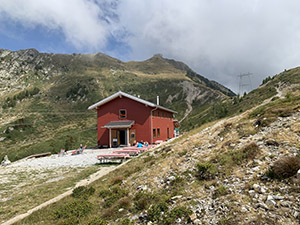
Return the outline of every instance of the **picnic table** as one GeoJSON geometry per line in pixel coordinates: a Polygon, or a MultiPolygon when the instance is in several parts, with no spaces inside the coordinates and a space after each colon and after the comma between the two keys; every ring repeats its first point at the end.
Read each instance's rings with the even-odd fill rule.
{"type": "Polygon", "coordinates": [[[101,154],[97,156],[97,158],[100,162],[101,163],[106,163],[117,162],[121,163],[125,160],[131,157],[130,156],[129,154],[124,154],[112,153],[110,154],[101,154]]]}

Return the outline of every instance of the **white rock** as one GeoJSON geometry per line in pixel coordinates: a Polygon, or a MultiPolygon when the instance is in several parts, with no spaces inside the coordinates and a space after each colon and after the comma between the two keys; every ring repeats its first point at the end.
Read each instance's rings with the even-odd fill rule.
{"type": "Polygon", "coordinates": [[[197,219],[192,222],[196,225],[198,225],[202,224],[200,220],[201,219],[197,219]]]}
{"type": "Polygon", "coordinates": [[[297,172],[297,179],[299,179],[300,181],[300,168],[297,172]]]}
{"type": "Polygon", "coordinates": [[[266,189],[263,187],[260,188],[260,193],[265,194],[266,193],[266,189]]]}
{"type": "Polygon", "coordinates": [[[256,184],[253,184],[253,189],[257,192],[261,191],[260,190],[260,185],[256,184]]]}
{"type": "Polygon", "coordinates": [[[276,200],[283,200],[284,198],[285,197],[278,195],[276,195],[272,197],[276,200]]]}
{"type": "Polygon", "coordinates": [[[5,155],[5,156],[2,162],[1,161],[1,166],[6,166],[12,163],[11,162],[10,160],[9,160],[7,155],[5,155]]]}
{"type": "Polygon", "coordinates": [[[249,190],[248,192],[251,197],[253,198],[255,195],[255,191],[253,190],[249,190]]]}
{"type": "Polygon", "coordinates": [[[275,206],[276,205],[276,201],[275,203],[273,196],[270,195],[269,194],[265,203],[268,205],[272,205],[275,206]]]}
{"type": "Polygon", "coordinates": [[[248,212],[247,208],[244,206],[242,206],[241,211],[243,213],[248,212]]]}

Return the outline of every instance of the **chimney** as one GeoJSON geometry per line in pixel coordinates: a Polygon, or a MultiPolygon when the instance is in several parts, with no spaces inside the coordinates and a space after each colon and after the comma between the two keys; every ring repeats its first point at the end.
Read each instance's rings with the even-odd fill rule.
{"type": "Polygon", "coordinates": [[[157,105],[159,105],[159,96],[157,96],[157,105]]]}

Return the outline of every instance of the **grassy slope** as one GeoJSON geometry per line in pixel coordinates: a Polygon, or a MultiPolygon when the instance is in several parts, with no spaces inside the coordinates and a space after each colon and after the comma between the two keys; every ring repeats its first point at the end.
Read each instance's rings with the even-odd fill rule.
{"type": "MultiPolygon", "coordinates": [[[[201,191],[207,187],[218,184],[216,180],[209,180],[197,181],[194,170],[182,170],[182,166],[186,163],[182,157],[189,154],[192,149],[197,149],[203,145],[205,141],[199,138],[193,139],[191,135],[200,132],[205,126],[189,133],[177,140],[168,147],[164,147],[159,151],[152,154],[147,153],[134,159],[130,162],[102,179],[93,183],[91,187],[96,191],[90,195],[83,193],[89,193],[88,188],[77,197],[71,196],[40,211],[35,213],[18,224],[34,224],[42,220],[44,224],[106,224],[106,221],[115,221],[119,219],[118,224],[129,224],[126,218],[127,213],[133,214],[142,212],[147,209],[150,216],[153,220],[157,220],[160,216],[160,211],[165,211],[164,219],[158,222],[160,224],[174,224],[176,217],[184,217],[190,214],[188,208],[194,204],[193,201],[183,200],[175,203],[171,198],[175,196],[182,195],[184,200],[188,189],[192,193],[201,195],[201,191]],[[166,188],[160,188],[151,182],[151,178],[154,181],[163,174],[170,176],[169,171],[178,171],[175,179],[166,188]],[[151,187],[152,193],[145,191],[141,194],[136,191],[136,187],[146,182],[151,187]],[[89,209],[80,214],[79,212],[83,206],[89,209]],[[60,212],[67,213],[67,217],[61,216],[60,212]],[[121,207],[123,211],[118,211],[121,207]],[[72,208],[71,212],[67,210],[72,208]]],[[[239,121],[235,121],[231,126],[235,127],[237,138],[247,137],[251,134],[257,133],[261,128],[269,125],[269,123],[265,123],[258,127],[253,126],[253,120],[258,120],[263,119],[270,122],[275,118],[289,114],[298,110],[300,106],[300,92],[299,87],[292,88],[290,94],[281,99],[274,99],[266,105],[257,108],[246,117],[239,121]]],[[[256,155],[249,154],[243,150],[233,150],[225,145],[226,138],[221,149],[218,150],[218,154],[207,154],[206,157],[198,157],[202,165],[213,165],[214,171],[212,169],[211,173],[218,173],[222,179],[228,178],[235,172],[241,171],[248,164],[248,160],[253,159],[256,155]]],[[[299,76],[299,70],[295,69],[284,73],[276,77],[261,89],[267,90],[280,82],[292,82],[300,83],[299,76]]],[[[226,190],[221,184],[215,193],[215,199],[226,194],[226,190]]],[[[226,137],[226,133],[231,132],[229,127],[219,131],[220,137],[226,137]]],[[[263,92],[260,90],[256,90],[249,94],[251,96],[257,96],[263,92]]],[[[264,223],[268,223],[268,218],[262,218],[257,215],[256,219],[264,223]]],[[[246,102],[250,104],[254,99],[245,97],[241,102],[246,102]]],[[[262,101],[263,97],[255,101],[258,103],[262,101]]],[[[223,218],[224,225],[226,224],[227,218],[223,218]]],[[[239,200],[244,201],[251,201],[246,198],[239,200]]],[[[234,216],[233,220],[238,221],[238,217],[234,216]]],[[[232,196],[234,202],[234,196],[228,195],[229,200],[232,196]]],[[[240,209],[232,208],[233,212],[240,209]]],[[[269,91],[264,94],[269,97],[269,91]]],[[[230,139],[232,143],[240,139],[234,140],[230,139]]],[[[252,180],[252,183],[261,181],[252,180]]],[[[218,146],[223,143],[215,143],[218,146]]],[[[274,182],[270,185],[274,186],[274,182]]]]}

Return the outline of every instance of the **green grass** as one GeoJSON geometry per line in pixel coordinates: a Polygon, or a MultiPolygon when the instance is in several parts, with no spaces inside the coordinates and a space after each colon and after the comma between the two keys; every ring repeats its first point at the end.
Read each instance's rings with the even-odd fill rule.
{"type": "Polygon", "coordinates": [[[10,175],[10,177],[14,175],[16,179],[8,183],[4,183],[0,184],[0,191],[3,191],[5,194],[1,197],[11,197],[11,199],[1,203],[0,217],[0,221],[4,221],[9,219],[16,215],[24,213],[40,204],[65,192],[68,188],[73,187],[75,183],[87,177],[91,174],[99,170],[99,167],[95,166],[87,168],[80,168],[74,169],[66,168],[65,172],[59,169],[59,176],[64,176],[64,178],[57,181],[49,182],[45,182],[58,176],[56,171],[49,169],[42,172],[31,173],[25,172],[16,172],[10,175]]]}

